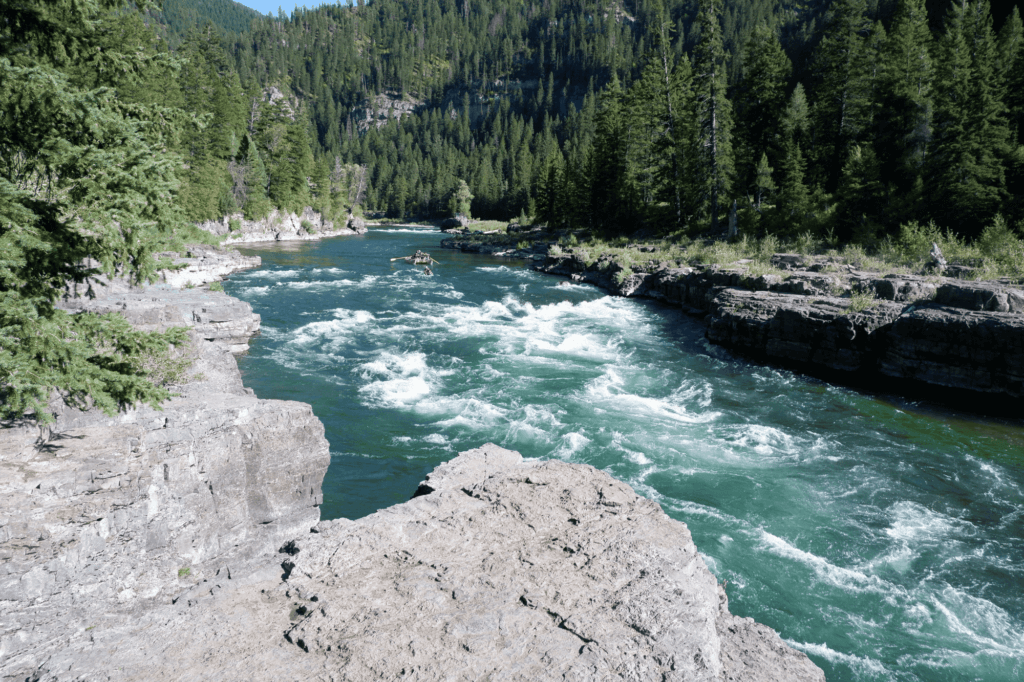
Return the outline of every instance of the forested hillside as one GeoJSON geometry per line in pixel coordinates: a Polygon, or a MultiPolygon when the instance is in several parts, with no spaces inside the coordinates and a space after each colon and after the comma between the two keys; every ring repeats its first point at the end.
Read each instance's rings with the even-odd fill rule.
{"type": "Polygon", "coordinates": [[[341,214],[351,203],[347,182],[355,175],[325,156],[315,162],[304,105],[276,90],[241,81],[219,31],[210,24],[189,30],[179,49],[172,52],[144,20],[155,6],[118,0],[47,0],[5,5],[0,17],[0,244],[0,417],[19,417],[29,410],[44,418],[53,388],[59,390],[70,403],[109,410],[143,400],[157,405],[169,395],[159,381],[173,345],[185,340],[184,329],[155,335],[136,331],[119,315],[67,314],[55,305],[70,286],[85,293],[98,276],[117,276],[144,283],[160,265],[154,254],[212,237],[189,223],[241,210],[253,217],[262,217],[276,207],[294,211],[311,205],[329,217],[341,214]]]}
{"type": "Polygon", "coordinates": [[[204,26],[209,22],[224,35],[233,40],[250,29],[251,21],[261,17],[259,12],[231,0],[163,0],[159,8],[153,8],[147,12],[149,22],[159,35],[173,47],[179,46],[191,28],[204,26]]]}
{"type": "Polygon", "coordinates": [[[719,229],[735,201],[740,229],[755,233],[827,232],[839,238],[870,242],[908,221],[933,221],[969,237],[1000,216],[1016,226],[1023,218],[1024,151],[1020,147],[1022,58],[1020,15],[1015,9],[997,30],[986,1],[938,5],[924,0],[841,0],[819,3],[628,0],[551,0],[540,2],[430,0],[420,3],[376,0],[367,4],[296,12],[287,22],[263,18],[231,50],[242,81],[286,85],[307,109],[316,153],[370,169],[366,207],[399,216],[431,216],[443,211],[456,180],[465,179],[474,195],[473,212],[484,217],[536,216],[544,221],[615,232],[719,229]],[[396,105],[415,111],[399,121],[386,117],[396,105]]]}
{"type": "Polygon", "coordinates": [[[0,362],[4,413],[43,408],[51,386],[105,407],[164,396],[136,358],[173,340],[134,333],[116,320],[64,315],[53,305],[63,288],[102,272],[143,279],[153,272],[153,253],[196,237],[185,225],[242,211],[249,219],[310,206],[335,221],[362,207],[400,217],[440,217],[471,196],[475,217],[517,218],[605,234],[722,236],[731,222],[745,235],[805,235],[872,246],[906,224],[931,222],[962,237],[1024,229],[1024,27],[1017,9],[994,21],[987,1],[827,0],[584,0],[379,0],[296,11],[291,17],[252,17],[239,6],[203,0],[168,0],[162,11],[145,0],[44,0],[3,6],[0,16],[0,362]]]}

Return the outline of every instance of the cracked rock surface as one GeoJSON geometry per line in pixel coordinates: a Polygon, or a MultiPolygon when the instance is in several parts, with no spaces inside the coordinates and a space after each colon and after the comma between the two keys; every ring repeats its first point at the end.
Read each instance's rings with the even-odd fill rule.
{"type": "Polygon", "coordinates": [[[657,504],[636,495],[628,486],[591,467],[557,461],[524,461],[518,453],[487,444],[436,468],[411,500],[355,521],[329,521],[283,545],[274,563],[242,580],[214,574],[176,602],[147,612],[134,622],[104,622],[49,658],[40,669],[40,679],[132,679],[503,680],[681,680],[822,681],[825,676],[805,655],[786,646],[772,629],[729,613],[725,593],[703,563],[685,525],[666,516],[657,504]]]}

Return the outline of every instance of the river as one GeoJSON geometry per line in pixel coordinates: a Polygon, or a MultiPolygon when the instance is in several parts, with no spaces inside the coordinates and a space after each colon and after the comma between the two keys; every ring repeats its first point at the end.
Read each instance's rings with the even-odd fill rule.
{"type": "Polygon", "coordinates": [[[362,236],[245,250],[263,257],[263,268],[233,275],[224,287],[262,314],[263,328],[240,363],[245,383],[261,397],[307,401],[325,425],[332,458],[324,483],[323,518],[357,518],[408,499],[427,471],[458,453],[490,441],[534,457],[588,463],[624,481],[688,526],[711,571],[726,584],[732,612],[768,624],[822,667],[829,681],[854,680],[1024,680],[1024,428],[1021,423],[987,420],[825,384],[784,370],[751,364],[705,342],[703,324],[657,302],[609,297],[599,290],[533,272],[519,262],[441,250],[436,230],[382,227],[362,236]],[[436,257],[435,275],[390,259],[420,248],[436,257]]]}

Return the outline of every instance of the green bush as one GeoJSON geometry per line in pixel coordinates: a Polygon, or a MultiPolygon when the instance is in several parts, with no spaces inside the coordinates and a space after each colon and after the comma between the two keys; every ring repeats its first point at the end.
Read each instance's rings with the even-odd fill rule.
{"type": "Polygon", "coordinates": [[[215,281],[210,283],[209,288],[210,291],[223,292],[224,290],[223,284],[219,281],[215,281]]]}
{"type": "Polygon", "coordinates": [[[229,219],[228,228],[229,226],[229,232],[238,232],[241,228],[241,222],[238,218],[229,219]]]}

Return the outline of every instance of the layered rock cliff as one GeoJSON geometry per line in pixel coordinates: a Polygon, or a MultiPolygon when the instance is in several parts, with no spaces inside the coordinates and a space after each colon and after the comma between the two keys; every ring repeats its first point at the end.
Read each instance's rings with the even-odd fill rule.
{"type": "Polygon", "coordinates": [[[524,460],[517,454],[488,444],[438,467],[423,483],[414,499],[356,521],[327,521],[283,546],[272,564],[245,579],[213,574],[179,601],[159,607],[130,622],[109,619],[52,654],[36,671],[43,680],[92,678],[166,680],[191,678],[265,680],[289,679],[546,680],[824,680],[823,674],[805,655],[790,648],[769,628],[730,614],[724,590],[706,568],[684,524],[669,519],[658,506],[591,466],[524,460]]]}
{"type": "Polygon", "coordinates": [[[178,290],[162,284],[133,290],[121,281],[95,285],[96,299],[69,296],[62,304],[71,310],[117,311],[142,328],[155,330],[184,325],[194,328],[194,363],[182,385],[171,388],[177,395],[157,410],[145,406],[112,416],[57,406],[56,423],[44,429],[29,421],[0,427],[0,678],[26,680],[58,675],[45,664],[54,654],[87,640],[93,631],[113,623],[131,623],[161,605],[173,602],[204,579],[248,574],[290,538],[306,533],[319,520],[320,486],[330,458],[323,428],[308,404],[258,399],[244,387],[232,351],[244,350],[260,322],[249,305],[223,294],[197,288],[178,290]]]}
{"type": "Polygon", "coordinates": [[[1010,282],[974,282],[939,276],[879,275],[818,263],[805,263],[801,256],[777,254],[773,262],[784,274],[750,275],[743,268],[703,267],[677,267],[675,263],[652,264],[648,271],[633,272],[606,258],[589,263],[571,252],[548,257],[537,269],[597,285],[618,295],[654,298],[706,316],[708,340],[762,360],[777,362],[813,373],[827,372],[830,377],[897,382],[906,389],[919,385],[1024,399],[1024,289],[1010,282]]]}

